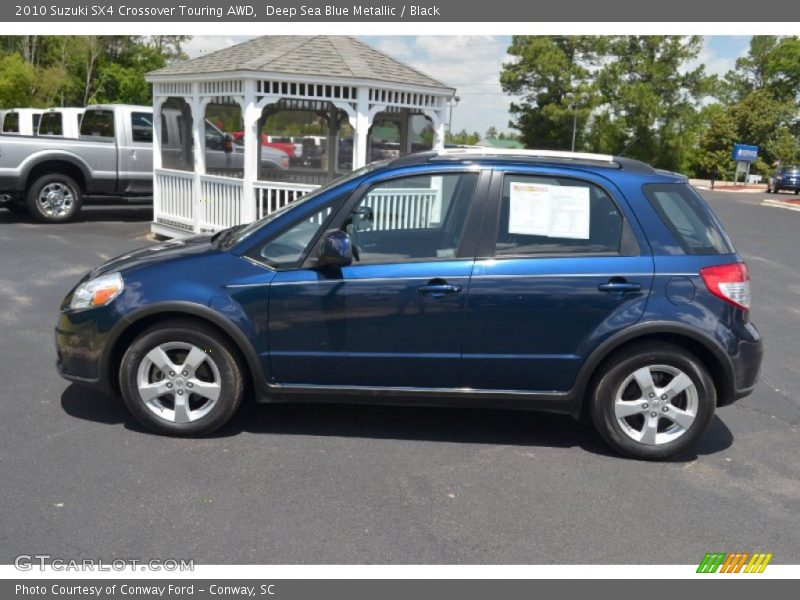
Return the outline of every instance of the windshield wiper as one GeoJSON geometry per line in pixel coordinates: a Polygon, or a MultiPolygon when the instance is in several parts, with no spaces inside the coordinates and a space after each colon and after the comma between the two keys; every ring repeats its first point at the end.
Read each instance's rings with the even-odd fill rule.
{"type": "Polygon", "coordinates": [[[234,233],[244,227],[244,224],[240,224],[223,230],[216,233],[212,236],[210,241],[218,246],[222,246],[234,233]]]}

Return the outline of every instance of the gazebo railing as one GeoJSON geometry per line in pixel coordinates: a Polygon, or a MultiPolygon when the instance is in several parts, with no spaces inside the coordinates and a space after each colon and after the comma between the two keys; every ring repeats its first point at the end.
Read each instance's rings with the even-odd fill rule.
{"type": "Polygon", "coordinates": [[[297,183],[258,181],[254,183],[256,207],[256,218],[259,219],[283,207],[319,187],[318,185],[297,183]]]}
{"type": "MultiPolygon", "coordinates": [[[[156,191],[154,209],[154,222],[190,233],[218,231],[242,223],[253,216],[258,219],[284,207],[319,187],[311,184],[268,181],[254,181],[254,207],[245,206],[247,199],[244,194],[244,185],[241,179],[212,175],[197,176],[199,183],[199,198],[195,194],[195,175],[189,172],[167,169],[156,169],[155,174],[156,191]]],[[[365,225],[365,230],[383,230],[416,229],[431,227],[441,219],[441,190],[434,188],[379,188],[371,191],[363,203],[372,209],[374,216],[373,222],[365,225]]]]}
{"type": "Polygon", "coordinates": [[[194,197],[194,174],[190,172],[167,169],[155,169],[154,222],[191,232],[195,226],[194,197]]]}
{"type": "Polygon", "coordinates": [[[216,231],[237,225],[243,222],[242,217],[243,184],[241,179],[211,175],[200,175],[200,198],[201,220],[200,227],[202,231],[216,231]]]}
{"type": "Polygon", "coordinates": [[[437,220],[440,212],[441,198],[441,190],[429,188],[378,188],[371,191],[363,201],[364,206],[371,208],[375,217],[371,226],[365,227],[364,231],[371,230],[421,229],[430,227],[433,222],[437,220]]]}

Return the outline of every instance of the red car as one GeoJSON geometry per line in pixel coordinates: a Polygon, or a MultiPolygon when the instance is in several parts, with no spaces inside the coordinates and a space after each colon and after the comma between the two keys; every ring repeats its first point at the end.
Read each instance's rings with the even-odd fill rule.
{"type": "MultiPolygon", "coordinates": [[[[268,146],[283,151],[288,155],[290,159],[294,158],[296,150],[292,143],[284,142],[269,142],[267,134],[261,133],[261,146],[268,146]]],[[[230,133],[233,138],[234,142],[238,143],[244,138],[244,132],[240,131],[230,133]]]]}

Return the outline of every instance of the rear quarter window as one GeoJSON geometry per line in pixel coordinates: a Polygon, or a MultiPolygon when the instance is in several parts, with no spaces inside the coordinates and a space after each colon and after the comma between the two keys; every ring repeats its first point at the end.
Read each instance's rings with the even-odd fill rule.
{"type": "Polygon", "coordinates": [[[673,235],[686,254],[695,255],[713,255],[730,254],[734,252],[732,245],[721,226],[701,197],[687,184],[648,184],[643,187],[644,192],[656,212],[673,235]]]}
{"type": "Polygon", "coordinates": [[[19,133],[19,113],[14,112],[10,112],[5,115],[3,123],[3,132],[10,133],[19,133]]]}
{"type": "Polygon", "coordinates": [[[54,112],[50,113],[45,113],[41,118],[38,130],[40,135],[48,135],[59,136],[63,135],[62,117],[61,113],[54,112]]]}
{"type": "Polygon", "coordinates": [[[115,135],[114,126],[114,113],[109,110],[90,110],[85,112],[81,124],[80,135],[102,140],[113,140],[115,135]]]}

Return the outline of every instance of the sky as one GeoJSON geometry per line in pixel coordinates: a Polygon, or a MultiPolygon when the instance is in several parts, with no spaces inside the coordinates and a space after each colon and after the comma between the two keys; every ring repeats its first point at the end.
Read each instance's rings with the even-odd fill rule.
{"type": "MultiPolygon", "coordinates": [[[[511,98],[503,93],[498,80],[502,65],[510,59],[506,52],[512,36],[357,36],[364,42],[457,89],[456,94],[460,99],[452,114],[452,131],[478,131],[482,136],[492,125],[499,131],[513,131],[509,126],[511,116],[508,111],[511,98]]],[[[691,67],[704,63],[707,73],[721,75],[733,68],[737,58],[746,54],[750,36],[706,36],[701,53],[691,67]]],[[[253,36],[195,36],[183,48],[191,58],[227,47],[246,40],[253,36]]]]}

